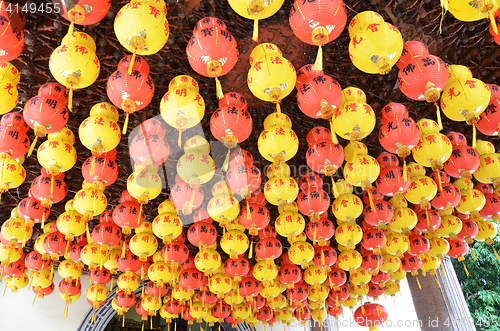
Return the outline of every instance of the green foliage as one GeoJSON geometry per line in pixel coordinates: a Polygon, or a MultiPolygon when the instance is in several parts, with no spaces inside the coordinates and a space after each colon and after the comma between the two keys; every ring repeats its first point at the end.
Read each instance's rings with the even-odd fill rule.
{"type": "MultiPolygon", "coordinates": [[[[485,243],[481,242],[475,242],[472,246],[478,260],[474,260],[471,253],[468,254],[464,262],[470,274],[468,278],[462,263],[452,258],[453,265],[460,283],[472,317],[476,326],[477,331],[500,331],[500,261],[498,261],[491,247],[485,243]]],[[[494,240],[493,246],[499,252],[500,244],[500,238],[498,235],[494,240]]]]}

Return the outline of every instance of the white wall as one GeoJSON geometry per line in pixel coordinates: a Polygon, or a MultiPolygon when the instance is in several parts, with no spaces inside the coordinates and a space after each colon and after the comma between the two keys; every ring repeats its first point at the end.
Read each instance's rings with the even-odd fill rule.
{"type": "MultiPolygon", "coordinates": [[[[35,294],[27,287],[15,293],[11,293],[8,287],[4,297],[0,296],[0,309],[1,323],[0,330],[6,330],[26,331],[30,330],[45,331],[61,330],[62,331],[76,331],[87,313],[91,307],[87,302],[86,297],[86,291],[89,286],[89,281],[87,276],[81,276],[82,288],[81,297],[69,306],[68,318],[63,313],[65,304],[64,300],[60,298],[57,287],[61,279],[56,270],[54,276],[54,281],[55,289],[53,293],[43,299],[37,298],[33,307],[33,301],[35,294]]],[[[5,278],[0,284],[1,294],[5,286],[5,278]]]]}

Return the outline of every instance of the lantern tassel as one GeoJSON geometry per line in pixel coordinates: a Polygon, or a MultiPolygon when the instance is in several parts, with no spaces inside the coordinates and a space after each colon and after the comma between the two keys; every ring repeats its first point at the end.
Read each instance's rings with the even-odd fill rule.
{"type": "Polygon", "coordinates": [[[258,14],[256,11],[254,20],[253,33],[252,40],[256,42],[258,42],[258,34],[259,30],[258,23],[258,14]]]}
{"type": "Polygon", "coordinates": [[[93,155],[92,160],[90,174],[92,177],[95,169],[96,157],[94,156],[93,155]]]}
{"type": "Polygon", "coordinates": [[[182,145],[182,131],[183,130],[179,129],[178,144],[179,147],[183,146],[182,145]]]}
{"type": "Polygon", "coordinates": [[[323,56],[322,47],[320,44],[319,46],[316,59],[312,67],[312,70],[319,71],[323,71],[323,56]]]}
{"type": "Polygon", "coordinates": [[[467,277],[471,276],[470,275],[468,270],[463,260],[462,262],[464,269],[465,273],[466,272],[467,277]]]}
{"type": "Polygon", "coordinates": [[[335,132],[333,124],[333,120],[331,119],[329,120],[330,124],[331,138],[333,143],[336,144],[338,144],[339,143],[337,137],[336,133],[335,132]]]}
{"type": "Polygon", "coordinates": [[[281,114],[281,107],[278,101],[276,104],[276,109],[278,114],[281,114]]]}
{"type": "Polygon", "coordinates": [[[404,158],[403,161],[403,179],[405,183],[407,179],[407,167],[406,158],[404,158]]]}
{"type": "Polygon", "coordinates": [[[325,251],[321,250],[321,262],[322,266],[325,266],[326,264],[325,259],[324,252],[325,251]]]}
{"type": "Polygon", "coordinates": [[[440,282],[439,281],[436,275],[434,273],[434,277],[439,288],[441,288],[440,282]]]}
{"type": "Polygon", "coordinates": [[[492,28],[495,34],[498,35],[498,30],[495,20],[495,18],[492,12],[490,11],[492,10],[488,10],[488,14],[492,28]]]}
{"type": "Polygon", "coordinates": [[[153,329],[153,325],[152,316],[150,318],[150,328],[153,329]]]}
{"type": "Polygon", "coordinates": [[[378,327],[374,326],[370,327],[369,326],[369,331],[377,331],[380,329],[378,327]]]}
{"type": "Polygon", "coordinates": [[[332,186],[332,190],[335,198],[338,198],[339,194],[338,190],[337,192],[336,184],[333,177],[331,177],[332,186]]]}
{"type": "Polygon", "coordinates": [[[46,215],[45,213],[45,209],[44,207],[44,212],[42,213],[41,228],[43,230],[45,223],[45,219],[46,215]]]}
{"type": "Polygon", "coordinates": [[[471,252],[474,260],[477,260],[477,258],[474,250],[471,246],[470,249],[471,247],[471,252]]]}
{"type": "Polygon", "coordinates": [[[246,208],[247,218],[250,220],[252,220],[252,217],[250,208],[248,200],[246,200],[246,208]]]}
{"type": "Polygon", "coordinates": [[[252,239],[250,243],[249,258],[250,260],[253,256],[253,237],[252,235],[252,239]]]}
{"type": "Polygon", "coordinates": [[[376,212],[375,207],[373,200],[372,194],[370,189],[367,190],[369,199],[370,206],[373,212],[376,212]]]}
{"type": "Polygon", "coordinates": [[[443,276],[447,276],[446,275],[445,269],[443,264],[440,266],[443,268],[441,268],[443,276]]]}
{"type": "Polygon", "coordinates": [[[416,280],[417,283],[420,290],[422,289],[421,285],[417,276],[415,276],[416,280]]]}
{"type": "Polygon", "coordinates": [[[448,10],[448,4],[447,0],[440,0],[441,7],[442,9],[440,25],[439,30],[440,35],[442,31],[442,25],[444,17],[446,14],[448,10]]]}
{"type": "Polygon", "coordinates": [[[69,240],[67,240],[67,242],[64,255],[65,259],[67,256],[68,252],[71,241],[69,240]]]}
{"type": "Polygon", "coordinates": [[[30,147],[30,148],[27,154],[27,157],[30,157],[32,154],[36,145],[36,144],[38,137],[39,136],[36,136],[30,147]]]}
{"type": "Polygon", "coordinates": [[[130,76],[132,74],[133,66],[135,62],[137,49],[136,47],[132,55],[132,56],[128,70],[128,75],[130,76]]]}
{"type": "Polygon", "coordinates": [[[500,257],[497,252],[493,246],[492,244],[491,247],[496,257],[496,259],[500,261],[500,257]]]}
{"type": "Polygon", "coordinates": [[[71,86],[69,90],[68,97],[68,104],[67,106],[70,112],[72,112],[72,108],[73,92],[73,87],[71,86]]]}
{"type": "MultiPolygon", "coordinates": [[[[430,225],[430,217],[428,211],[428,209],[425,209],[425,213],[427,222],[427,226],[429,229],[430,225]]],[[[406,216],[406,213],[405,214],[406,216]]]]}
{"type": "Polygon", "coordinates": [[[128,125],[129,119],[129,113],[127,113],[126,116],[124,124],[122,131],[122,133],[124,136],[127,132],[128,125]]]}
{"type": "Polygon", "coordinates": [[[476,146],[476,135],[477,137],[476,128],[475,121],[473,121],[472,123],[473,133],[472,142],[472,146],[475,150],[476,146]]]}
{"type": "Polygon", "coordinates": [[[54,175],[51,175],[51,184],[50,189],[50,193],[53,197],[54,182],[54,175]]]}
{"type": "Polygon", "coordinates": [[[123,241],[122,249],[121,258],[124,258],[125,256],[125,241],[123,241]]]}
{"type": "Polygon", "coordinates": [[[141,331],[144,331],[144,321],[142,321],[142,326],[141,331]]]}
{"type": "Polygon", "coordinates": [[[38,295],[35,295],[32,305],[34,306],[36,299],[38,295]]]}
{"type": "Polygon", "coordinates": [[[222,99],[224,95],[223,92],[221,84],[218,78],[219,77],[215,77],[216,89],[216,95],[218,99],[222,99]]]}
{"type": "Polygon", "coordinates": [[[223,172],[227,172],[229,165],[230,154],[231,150],[229,148],[228,150],[222,166],[221,169],[223,172]]]}
{"type": "Polygon", "coordinates": [[[123,315],[122,320],[122,328],[124,328],[124,323],[125,319],[123,315]]]}
{"type": "Polygon", "coordinates": [[[111,280],[111,282],[109,291],[111,292],[113,287],[114,282],[114,278],[112,275],[111,280]]]}
{"type": "Polygon", "coordinates": [[[440,132],[443,128],[441,117],[441,114],[439,106],[436,101],[434,104],[436,108],[437,121],[438,123],[439,130],[440,132]]]}

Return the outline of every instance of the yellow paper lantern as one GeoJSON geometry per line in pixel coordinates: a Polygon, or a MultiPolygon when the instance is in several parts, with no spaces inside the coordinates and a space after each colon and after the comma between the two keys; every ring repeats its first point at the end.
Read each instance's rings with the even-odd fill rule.
{"type": "Polygon", "coordinates": [[[240,207],[238,202],[235,197],[228,194],[224,193],[215,196],[210,200],[207,206],[207,210],[211,218],[216,221],[220,223],[221,226],[225,226],[225,223],[238,217],[240,211],[240,207]]]}
{"type": "Polygon", "coordinates": [[[21,218],[12,218],[7,220],[2,224],[1,229],[1,234],[5,240],[9,242],[9,247],[13,248],[20,244],[24,246],[24,245],[31,237],[33,233],[33,228],[27,224],[25,220],[21,218]]]}
{"type": "Polygon", "coordinates": [[[468,79],[458,78],[460,79],[448,83],[443,92],[440,103],[443,113],[450,119],[454,121],[465,121],[469,124],[478,119],[479,115],[485,110],[489,103],[491,97],[491,93],[484,82],[473,78],[466,78],[468,79]]]}
{"type": "Polygon", "coordinates": [[[194,260],[196,268],[201,271],[207,274],[211,274],[214,271],[220,268],[221,262],[221,258],[219,253],[215,249],[209,248],[205,248],[202,253],[201,251],[197,253],[194,260]]]}
{"type": "Polygon", "coordinates": [[[492,183],[496,189],[500,187],[500,154],[491,152],[489,153],[483,153],[480,157],[480,165],[477,171],[473,174],[475,179],[482,183],[492,183]]]}
{"type": "Polygon", "coordinates": [[[230,230],[225,233],[220,240],[220,245],[223,251],[227,254],[233,259],[237,258],[237,256],[245,253],[249,246],[249,241],[247,236],[242,232],[238,230],[230,230]]]}
{"type": "Polygon", "coordinates": [[[416,176],[411,178],[411,183],[408,189],[404,195],[407,200],[411,203],[415,204],[419,204],[422,206],[428,205],[429,201],[433,199],[437,193],[438,188],[436,184],[433,179],[427,176],[416,176]]]}
{"type": "Polygon", "coordinates": [[[353,194],[349,193],[345,193],[338,196],[334,201],[332,205],[332,210],[335,217],[343,221],[351,220],[355,220],[357,218],[362,214],[363,210],[363,204],[360,198],[353,194]]]}
{"type": "Polygon", "coordinates": [[[384,295],[387,295],[394,296],[398,293],[400,292],[400,287],[399,282],[390,280],[386,283],[384,287],[384,295]]]}
{"type": "Polygon", "coordinates": [[[349,287],[350,295],[358,297],[360,300],[365,296],[368,294],[369,288],[368,284],[362,284],[358,285],[354,284],[350,284],[349,287]]]}
{"type": "Polygon", "coordinates": [[[99,266],[101,266],[105,264],[108,258],[108,250],[104,247],[98,244],[94,243],[90,243],[83,247],[81,251],[80,257],[82,262],[87,265],[90,269],[94,269],[99,266]]]}
{"type": "MultiPolygon", "coordinates": [[[[296,72],[291,62],[282,56],[281,50],[275,45],[270,43],[263,43],[256,46],[252,51],[250,55],[250,68],[248,75],[247,82],[250,90],[254,96],[262,100],[279,104],[279,102],[293,91],[296,81],[296,72]]],[[[280,107],[277,111],[280,112],[280,107]]]]}
{"type": "Polygon", "coordinates": [[[106,301],[108,297],[109,291],[106,286],[107,285],[99,284],[94,284],[90,285],[86,292],[86,295],[87,299],[93,303],[93,309],[95,310],[99,309],[101,303],[106,301]]]}
{"type": "Polygon", "coordinates": [[[152,230],[155,235],[166,243],[178,237],[182,232],[182,222],[176,214],[170,213],[162,213],[157,216],[153,221],[152,226],[152,230]]]}
{"type": "Polygon", "coordinates": [[[66,240],[72,241],[75,236],[79,236],[84,234],[86,230],[86,223],[84,220],[82,215],[75,210],[67,211],[59,215],[56,225],[58,230],[66,236],[66,240]]]}
{"type": "Polygon", "coordinates": [[[151,312],[155,312],[159,310],[160,309],[162,305],[162,301],[161,297],[154,297],[150,295],[146,295],[142,297],[141,302],[143,308],[151,312]]]}
{"type": "Polygon", "coordinates": [[[117,287],[121,290],[125,291],[127,294],[134,291],[138,289],[140,285],[140,278],[137,274],[128,271],[123,273],[118,277],[117,282],[117,287]]]}
{"type": "Polygon", "coordinates": [[[386,244],[384,247],[385,252],[386,252],[393,255],[397,255],[398,257],[402,257],[405,252],[409,249],[409,241],[407,236],[401,233],[399,233],[395,232],[388,235],[386,244]]]}
{"type": "Polygon", "coordinates": [[[330,291],[330,290],[326,284],[318,284],[309,288],[308,300],[315,302],[324,302],[327,298],[330,291]]]}
{"type": "Polygon", "coordinates": [[[418,222],[417,214],[410,208],[404,207],[395,208],[393,213],[393,217],[388,225],[391,230],[395,232],[402,232],[406,231],[411,230],[415,227],[418,222]]]}
{"type": "Polygon", "coordinates": [[[181,179],[189,183],[193,187],[195,187],[208,182],[213,178],[215,171],[215,167],[214,162],[210,155],[205,153],[201,151],[195,150],[185,154],[178,160],[177,165],[177,173],[181,179]]]}
{"type": "Polygon", "coordinates": [[[115,34],[120,44],[130,52],[141,55],[149,55],[154,54],[161,50],[167,41],[169,36],[169,26],[166,17],[167,10],[164,1],[132,1],[120,9],[115,18],[114,27],[115,34]]]}
{"type": "Polygon", "coordinates": [[[430,248],[427,254],[431,256],[443,259],[445,254],[447,254],[450,248],[450,246],[447,240],[446,240],[442,238],[436,237],[434,238],[430,238],[429,240],[430,244],[430,248]]]}
{"type": "Polygon", "coordinates": [[[102,116],[92,116],[87,118],[80,124],[79,131],[79,136],[80,140],[85,147],[94,152],[109,152],[117,147],[121,138],[121,133],[118,124],[112,119],[102,116]]]}
{"type": "Polygon", "coordinates": [[[455,208],[459,212],[466,215],[475,214],[477,215],[481,209],[485,206],[486,200],[484,195],[481,191],[474,189],[465,189],[461,191],[461,199],[459,203],[455,208]]]}
{"type": "Polygon", "coordinates": [[[269,179],[266,183],[264,189],[264,194],[268,202],[274,205],[279,205],[283,203],[289,203],[293,201],[297,198],[299,192],[299,188],[296,181],[292,177],[288,176],[276,176],[269,179]]]}
{"type": "Polygon", "coordinates": [[[272,162],[277,161],[287,161],[294,157],[298,150],[299,142],[298,138],[294,131],[289,128],[281,126],[272,126],[261,133],[258,140],[258,148],[261,155],[267,160],[272,162]]]}
{"type": "Polygon", "coordinates": [[[354,65],[360,70],[366,73],[375,74],[388,74],[399,59],[403,50],[403,39],[401,34],[395,26],[385,22],[378,13],[370,11],[365,11],[356,15],[351,21],[348,29],[351,40],[349,44],[349,55],[354,65]]]}
{"type": "Polygon", "coordinates": [[[256,263],[253,268],[253,274],[254,278],[262,282],[268,282],[273,280],[277,277],[279,269],[272,260],[263,260],[256,263]]]}
{"type": "Polygon", "coordinates": [[[359,268],[349,272],[349,280],[352,284],[357,285],[367,284],[371,280],[372,276],[369,272],[361,268],[359,268]]]}
{"type": "Polygon", "coordinates": [[[105,195],[101,191],[90,188],[84,188],[77,192],[75,196],[73,204],[77,212],[83,215],[84,219],[88,221],[93,217],[99,215],[104,212],[107,206],[107,199],[105,195]]]}
{"type": "Polygon", "coordinates": [[[75,164],[77,159],[76,150],[72,145],[65,142],[61,140],[45,140],[39,147],[37,151],[37,155],[38,161],[44,168],[48,169],[49,173],[56,174],[70,170],[75,164]]]}
{"type": "Polygon", "coordinates": [[[347,163],[344,168],[344,177],[347,182],[354,186],[362,187],[364,189],[369,188],[374,181],[378,178],[380,171],[380,165],[376,159],[369,155],[356,155],[352,160],[352,162],[347,163]]]}
{"type": "Polygon", "coordinates": [[[304,271],[303,278],[306,283],[312,286],[313,285],[318,285],[323,283],[326,281],[328,273],[326,268],[322,268],[315,265],[311,265],[304,271]]]}
{"type": "Polygon", "coordinates": [[[233,306],[231,310],[232,315],[235,319],[239,319],[242,320],[248,318],[250,314],[250,310],[247,304],[245,303],[241,303],[233,306]]]}
{"type": "Polygon", "coordinates": [[[117,258],[121,256],[121,249],[115,249],[115,248],[108,251],[107,260],[103,265],[107,270],[109,270],[112,275],[117,274],[118,270],[117,263],[117,258]]]}
{"type": "Polygon", "coordinates": [[[462,229],[463,224],[461,219],[453,215],[446,215],[441,217],[441,223],[440,227],[436,230],[439,236],[443,237],[444,238],[448,238],[458,234],[462,229]]]}
{"type": "Polygon", "coordinates": [[[412,149],[412,155],[416,162],[425,167],[431,167],[435,170],[440,169],[443,163],[447,161],[451,155],[452,149],[451,143],[447,137],[440,133],[431,132],[422,134],[419,142],[416,147],[412,149]]]}
{"type": "Polygon", "coordinates": [[[376,120],[375,113],[371,107],[366,102],[366,95],[362,90],[354,87],[348,87],[342,91],[342,102],[339,108],[334,113],[332,120],[332,126],[336,134],[344,139],[351,140],[351,141],[360,140],[368,136],[372,132],[375,127],[376,120]]]}
{"type": "Polygon", "coordinates": [[[335,238],[338,243],[342,245],[346,246],[347,249],[354,249],[356,245],[360,243],[363,237],[363,232],[360,226],[354,221],[348,221],[342,223],[338,225],[337,229],[335,231],[335,238]]]}
{"type": "Polygon", "coordinates": [[[47,269],[37,272],[31,272],[29,276],[30,281],[32,286],[36,287],[45,288],[49,287],[52,283],[54,274],[52,269],[51,268],[47,268],[47,269]]]}
{"type": "Polygon", "coordinates": [[[29,281],[29,277],[24,273],[21,274],[15,277],[6,277],[6,286],[12,290],[10,291],[14,293],[19,290],[24,288],[28,285],[29,281]]]}
{"type": "Polygon", "coordinates": [[[256,43],[258,40],[258,19],[265,19],[275,14],[281,7],[285,0],[281,0],[265,2],[253,0],[252,1],[240,0],[229,0],[228,2],[233,10],[239,15],[245,18],[249,19],[254,20],[254,24],[253,39],[256,43]]]}
{"type": "Polygon", "coordinates": [[[293,310],[289,307],[283,307],[283,308],[275,310],[274,311],[274,316],[278,322],[283,323],[289,325],[293,316],[293,310]]]}
{"type": "Polygon", "coordinates": [[[358,251],[354,250],[346,249],[340,253],[337,260],[338,265],[342,270],[346,271],[350,271],[358,268],[361,266],[362,260],[361,254],[358,251]]]}
{"type": "Polygon", "coordinates": [[[490,18],[493,22],[492,13],[495,13],[499,6],[496,0],[481,0],[473,2],[466,1],[460,0],[451,0],[445,3],[445,7],[455,18],[462,21],[469,22],[476,21],[488,18],[490,18]]]}
{"type": "Polygon", "coordinates": [[[58,267],[58,271],[59,275],[67,281],[74,280],[72,279],[77,279],[82,275],[83,271],[83,266],[74,262],[71,260],[66,259],[60,263],[58,267]]]}
{"type": "Polygon", "coordinates": [[[476,221],[479,231],[475,238],[473,238],[477,241],[486,242],[486,243],[491,245],[493,243],[493,239],[496,237],[497,233],[497,229],[493,223],[489,221],[481,220],[476,221]]]}
{"type": "Polygon", "coordinates": [[[233,288],[233,282],[231,277],[224,273],[219,273],[212,275],[209,279],[209,288],[211,292],[218,295],[218,297],[222,297],[227,293],[233,288]]]}
{"type": "Polygon", "coordinates": [[[401,262],[399,258],[397,256],[390,254],[382,254],[383,259],[383,263],[379,270],[382,272],[389,273],[397,271],[401,266],[401,262]]]}
{"type": "Polygon", "coordinates": [[[127,189],[130,195],[138,200],[140,204],[145,204],[154,199],[161,193],[162,187],[162,182],[160,177],[157,173],[157,168],[148,168],[135,171],[129,176],[127,180],[127,189]]]}
{"type": "Polygon", "coordinates": [[[0,161],[0,195],[10,189],[19,187],[24,181],[26,177],[26,172],[24,168],[18,161],[11,159],[8,160],[0,161]]]}
{"type": "Polygon", "coordinates": [[[298,241],[291,244],[288,253],[288,255],[291,262],[297,265],[301,265],[302,268],[306,268],[312,260],[314,256],[314,248],[310,243],[302,241],[298,241]]]}
{"type": "Polygon", "coordinates": [[[160,286],[161,286],[166,283],[169,283],[172,279],[172,272],[173,274],[172,268],[170,265],[162,261],[155,261],[148,269],[148,278],[152,281],[156,283],[160,286]]]}
{"type": "Polygon", "coordinates": [[[18,102],[18,93],[17,86],[20,80],[20,76],[19,72],[15,66],[8,62],[0,62],[0,99],[3,101],[0,105],[0,116],[7,113],[14,109],[18,102]]]}
{"type": "Polygon", "coordinates": [[[146,232],[137,233],[131,238],[130,243],[130,250],[137,256],[138,256],[140,261],[146,261],[148,257],[153,255],[156,251],[158,247],[158,241],[154,235],[146,232]]]}
{"type": "Polygon", "coordinates": [[[275,222],[275,226],[276,230],[279,235],[284,237],[295,236],[303,232],[305,228],[305,221],[302,215],[297,212],[285,212],[280,214],[277,218],[275,222]]]}
{"type": "Polygon", "coordinates": [[[276,280],[272,280],[274,281],[264,282],[266,283],[261,283],[260,295],[267,299],[269,304],[273,300],[269,300],[280,295],[281,291],[281,284],[276,280]]]}
{"type": "Polygon", "coordinates": [[[424,276],[425,276],[428,271],[431,275],[435,275],[435,270],[439,268],[441,264],[441,262],[439,259],[428,254],[424,254],[422,257],[422,265],[421,269],[424,276]]]}
{"type": "Polygon", "coordinates": [[[163,96],[160,105],[160,110],[162,118],[171,126],[179,130],[179,148],[181,145],[181,133],[187,129],[198,125],[204,116],[205,110],[205,103],[202,97],[199,93],[199,87],[197,82],[191,76],[181,75],[175,77],[169,84],[168,92],[163,96]]]}

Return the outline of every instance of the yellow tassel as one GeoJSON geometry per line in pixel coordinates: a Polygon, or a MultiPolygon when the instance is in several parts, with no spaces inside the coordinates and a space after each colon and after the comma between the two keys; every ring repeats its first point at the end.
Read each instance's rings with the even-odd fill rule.
{"type": "Polygon", "coordinates": [[[227,172],[229,166],[229,162],[230,154],[231,150],[229,148],[225,158],[221,169],[223,172],[227,172]]]}
{"type": "Polygon", "coordinates": [[[182,131],[183,130],[179,129],[178,144],[179,147],[183,146],[182,145],[182,131]]]}
{"type": "Polygon", "coordinates": [[[466,272],[467,277],[471,276],[470,275],[468,270],[463,260],[462,262],[464,269],[465,273],[466,272]]]}
{"type": "Polygon", "coordinates": [[[333,143],[336,144],[338,144],[338,140],[335,132],[333,124],[333,120],[331,119],[329,120],[330,124],[331,138],[333,143]]]}
{"type": "Polygon", "coordinates": [[[144,331],[144,320],[142,323],[142,327],[141,331],[144,331]]]}
{"type": "Polygon", "coordinates": [[[321,250],[321,262],[322,266],[325,266],[326,264],[325,259],[324,252],[325,251],[321,250]]]}
{"type": "Polygon", "coordinates": [[[471,252],[474,260],[477,260],[477,258],[473,248],[471,246],[470,249],[471,247],[471,252]]]}
{"type": "Polygon", "coordinates": [[[323,71],[323,56],[322,47],[320,44],[319,46],[316,59],[315,62],[312,67],[312,70],[319,71],[323,71]]]}
{"type": "Polygon", "coordinates": [[[122,328],[124,328],[124,324],[125,318],[123,314],[122,319],[122,328]]]}
{"type": "Polygon", "coordinates": [[[497,252],[493,246],[491,246],[495,255],[498,261],[499,259],[500,261],[500,257],[497,252]]]}
{"type": "Polygon", "coordinates": [[[124,136],[127,132],[128,125],[129,119],[129,113],[127,113],[126,116],[124,124],[122,131],[122,133],[124,136]]]}
{"type": "Polygon", "coordinates": [[[365,309],[364,305],[361,305],[361,309],[363,316],[365,313],[365,309]]]}
{"type": "Polygon", "coordinates": [[[89,225],[87,224],[90,222],[86,222],[86,230],[87,242],[90,243],[91,243],[91,237],[89,229],[89,225]]]}
{"type": "Polygon", "coordinates": [[[51,175],[51,182],[50,193],[53,197],[54,180],[54,175],[51,175]]]}
{"type": "Polygon", "coordinates": [[[250,245],[249,256],[249,258],[250,260],[253,256],[253,235],[252,238],[250,245]]]}
{"type": "Polygon", "coordinates": [[[488,14],[492,28],[495,34],[498,35],[498,30],[495,20],[494,16],[491,11],[492,10],[488,10],[488,14]]]}
{"type": "MultiPolygon", "coordinates": [[[[425,209],[425,213],[427,221],[427,226],[429,229],[430,225],[430,217],[428,211],[428,209],[425,209]]],[[[405,214],[406,216],[406,213],[405,214]]]]}
{"type": "Polygon", "coordinates": [[[280,102],[276,103],[276,107],[278,115],[279,114],[281,114],[281,108],[279,103],[280,102]]]}
{"type": "Polygon", "coordinates": [[[72,112],[72,104],[73,94],[73,90],[72,85],[69,90],[68,97],[68,104],[67,106],[70,112],[72,112]]]}
{"type": "Polygon", "coordinates": [[[96,156],[93,156],[92,158],[92,162],[91,167],[90,174],[92,177],[95,169],[96,157],[96,156]]]}
{"type": "Polygon", "coordinates": [[[333,193],[335,198],[338,198],[339,194],[338,190],[337,192],[336,184],[333,177],[331,177],[332,187],[333,193]]]}
{"type": "Polygon", "coordinates": [[[406,158],[404,158],[403,161],[403,177],[405,183],[407,179],[407,167],[406,158]]]}
{"type": "Polygon", "coordinates": [[[441,288],[441,286],[438,279],[436,275],[434,275],[434,277],[439,288],[441,288]]]}
{"type": "Polygon", "coordinates": [[[314,230],[313,237],[313,243],[315,244],[317,240],[317,231],[318,227],[316,223],[316,226],[314,230]]]}
{"type": "Polygon", "coordinates": [[[438,104],[436,101],[434,104],[436,108],[437,118],[438,125],[439,129],[440,132],[443,128],[441,117],[440,109],[438,104]]]}
{"type": "Polygon", "coordinates": [[[175,319],[174,326],[174,331],[178,331],[176,330],[177,328],[177,324],[175,319]]]}
{"type": "Polygon", "coordinates": [[[422,288],[417,276],[415,276],[416,280],[417,283],[420,290],[422,289],[422,288]]]}
{"type": "Polygon", "coordinates": [[[36,144],[38,137],[39,136],[36,136],[30,147],[29,151],[28,152],[27,157],[30,157],[32,154],[36,145],[36,144]]]}
{"type": "Polygon", "coordinates": [[[441,265],[442,269],[441,267],[443,276],[446,276],[446,274],[444,266],[445,265],[441,265]]]}
{"type": "Polygon", "coordinates": [[[4,297],[6,292],[7,286],[7,281],[6,284],[4,288],[3,295],[4,297]]]}
{"type": "Polygon", "coordinates": [[[130,63],[128,70],[128,75],[131,75],[132,74],[133,66],[134,65],[136,56],[137,48],[136,48],[133,53],[130,63]]]}
{"type": "Polygon", "coordinates": [[[69,35],[69,38],[72,38],[72,36],[74,29],[74,22],[72,22],[69,27],[67,35],[69,35]]]}
{"type": "Polygon", "coordinates": [[[252,219],[249,203],[247,199],[246,201],[246,209],[247,217],[249,220],[253,220],[252,219]]]}
{"type": "Polygon", "coordinates": [[[216,87],[216,95],[218,99],[222,99],[224,95],[223,92],[221,84],[217,77],[215,77],[216,87]]]}
{"type": "Polygon", "coordinates": [[[442,31],[442,24],[444,17],[446,14],[448,10],[448,4],[447,0],[440,0],[440,2],[442,9],[440,25],[439,30],[440,35],[442,31]]]}
{"type": "Polygon", "coordinates": [[[472,146],[475,150],[476,146],[476,135],[477,137],[476,130],[476,126],[474,120],[472,123],[473,131],[472,146]]]}
{"type": "Polygon", "coordinates": [[[64,257],[66,258],[68,253],[69,245],[70,247],[71,241],[69,240],[67,240],[67,243],[65,249],[64,257]]]}
{"type": "Polygon", "coordinates": [[[253,41],[258,42],[258,34],[259,30],[258,25],[258,13],[255,13],[254,23],[253,30],[253,35],[252,37],[253,41]]]}
{"type": "Polygon", "coordinates": [[[113,287],[114,280],[114,276],[111,277],[111,282],[109,291],[111,292],[113,287]]]}
{"type": "Polygon", "coordinates": [[[370,189],[367,190],[369,199],[370,206],[373,212],[377,212],[376,211],[373,200],[372,194],[370,189]]]}
{"type": "Polygon", "coordinates": [[[122,248],[121,258],[124,258],[125,256],[125,241],[123,241],[122,248]]]}
{"type": "Polygon", "coordinates": [[[435,171],[437,172],[438,186],[440,192],[442,192],[443,188],[442,190],[442,182],[440,172],[439,170],[435,171]]]}
{"type": "Polygon", "coordinates": [[[32,305],[34,306],[37,296],[38,295],[35,295],[32,305]]]}

